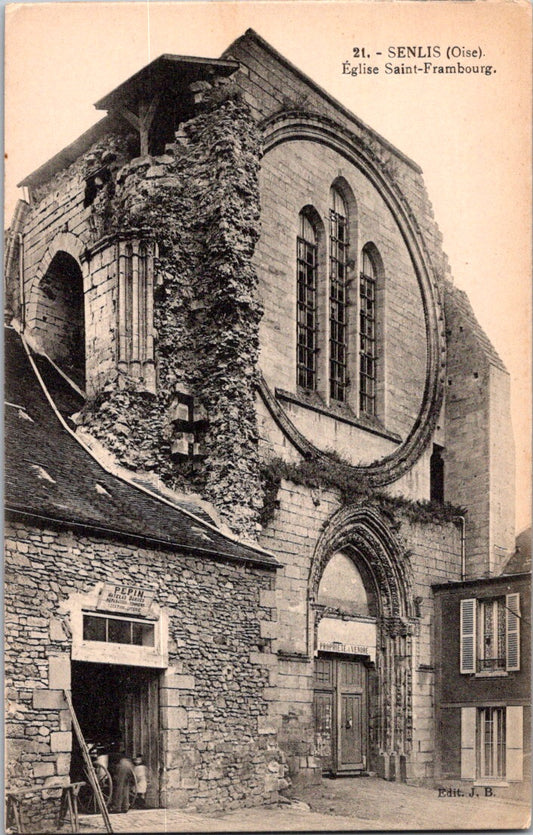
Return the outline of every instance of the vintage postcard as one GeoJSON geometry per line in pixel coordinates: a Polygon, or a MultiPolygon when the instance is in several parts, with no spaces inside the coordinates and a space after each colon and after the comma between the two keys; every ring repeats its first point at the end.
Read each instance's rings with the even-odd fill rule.
{"type": "Polygon", "coordinates": [[[395,831],[528,828],[530,820],[531,766],[531,456],[530,452],[531,258],[531,8],[523,2],[254,2],[91,2],[13,3],[6,6],[4,329],[5,379],[5,539],[6,827],[8,832],[395,831]]]}

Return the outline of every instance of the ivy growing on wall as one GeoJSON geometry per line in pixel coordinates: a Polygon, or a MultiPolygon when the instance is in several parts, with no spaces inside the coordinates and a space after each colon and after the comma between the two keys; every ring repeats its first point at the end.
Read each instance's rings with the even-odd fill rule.
{"type": "Polygon", "coordinates": [[[191,486],[213,502],[226,521],[238,532],[255,535],[261,502],[257,427],[254,400],[259,345],[258,327],[262,312],[256,293],[257,277],[251,261],[259,233],[259,181],[260,137],[248,107],[231,84],[207,92],[198,115],[183,126],[178,140],[163,157],[135,159],[118,171],[110,206],[99,203],[95,209],[110,222],[105,232],[149,236],[157,243],[154,321],[157,338],[158,387],[152,401],[123,379],[85,407],[84,424],[113,449],[123,463],[141,469],[154,469],[168,486],[179,489],[191,486]],[[190,394],[207,412],[208,426],[203,442],[205,457],[200,468],[171,460],[170,449],[174,430],[172,420],[178,391],[190,394]]]}
{"type": "Polygon", "coordinates": [[[441,504],[437,502],[412,500],[402,496],[392,496],[374,489],[364,478],[354,477],[352,467],[333,453],[330,453],[330,461],[326,463],[322,460],[309,458],[297,463],[288,463],[279,458],[275,458],[263,463],[261,471],[264,501],[261,513],[261,524],[266,527],[272,520],[278,506],[278,493],[283,479],[311,489],[321,488],[333,490],[338,493],[342,504],[362,504],[379,509],[394,527],[398,522],[398,516],[417,524],[443,524],[453,521],[454,517],[464,514],[465,510],[450,503],[441,504]]]}

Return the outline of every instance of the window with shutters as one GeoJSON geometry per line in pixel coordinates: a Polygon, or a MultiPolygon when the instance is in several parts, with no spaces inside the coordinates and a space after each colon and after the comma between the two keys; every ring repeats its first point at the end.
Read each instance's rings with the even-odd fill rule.
{"type": "Polygon", "coordinates": [[[520,621],[519,594],[510,594],[491,598],[477,599],[466,599],[461,601],[460,644],[460,673],[474,673],[482,675],[499,674],[520,669],[520,621]]]}
{"type": "Polygon", "coordinates": [[[500,782],[517,782],[523,780],[524,732],[523,707],[518,705],[492,705],[486,706],[461,708],[461,778],[477,781],[481,784],[500,782]]]}

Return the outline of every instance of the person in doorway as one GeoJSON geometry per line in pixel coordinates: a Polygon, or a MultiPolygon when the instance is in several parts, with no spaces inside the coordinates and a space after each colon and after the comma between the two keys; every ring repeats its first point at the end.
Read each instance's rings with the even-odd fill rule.
{"type": "Polygon", "coordinates": [[[137,785],[137,796],[135,804],[137,808],[145,808],[146,804],[146,796],[148,781],[148,769],[144,761],[143,754],[135,756],[133,769],[137,785]]]}
{"type": "Polygon", "coordinates": [[[113,813],[126,813],[129,808],[129,793],[130,785],[135,779],[132,762],[130,758],[121,750],[119,760],[115,770],[113,792],[111,807],[110,811],[113,813]]]}

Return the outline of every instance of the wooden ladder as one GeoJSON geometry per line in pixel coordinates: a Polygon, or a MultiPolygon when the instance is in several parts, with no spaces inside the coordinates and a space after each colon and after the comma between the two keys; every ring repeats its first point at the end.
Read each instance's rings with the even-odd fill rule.
{"type": "Polygon", "coordinates": [[[98,779],[90,756],[89,751],[79,724],[73,705],[71,693],[68,689],[63,691],[71,714],[73,725],[82,754],[90,784],[95,796],[97,804],[102,815],[107,833],[113,833],[109,814],[98,779]]]}

